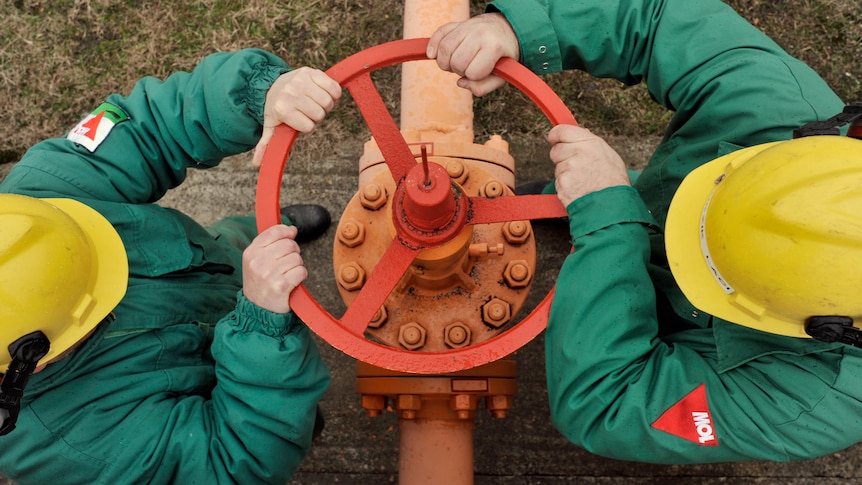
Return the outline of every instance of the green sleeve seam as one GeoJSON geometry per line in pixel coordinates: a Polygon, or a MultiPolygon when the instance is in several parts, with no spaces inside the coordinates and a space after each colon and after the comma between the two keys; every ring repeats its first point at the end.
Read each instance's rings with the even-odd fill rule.
{"type": "Polygon", "coordinates": [[[290,71],[290,67],[273,65],[262,61],[253,66],[254,71],[249,81],[249,87],[246,98],[244,100],[250,115],[261,125],[263,125],[264,119],[264,110],[267,92],[278,77],[290,71]]]}
{"type": "Polygon", "coordinates": [[[591,193],[575,200],[568,205],[567,210],[569,215],[570,233],[573,240],[617,224],[632,223],[640,224],[648,228],[652,232],[660,232],[656,222],[644,203],[636,189],[630,186],[613,186],[591,193]]]}
{"type": "Polygon", "coordinates": [[[275,338],[283,338],[292,332],[300,322],[297,316],[292,312],[284,314],[275,313],[258,306],[248,300],[240,289],[237,298],[237,305],[231,319],[231,324],[239,333],[260,333],[275,338]]]}

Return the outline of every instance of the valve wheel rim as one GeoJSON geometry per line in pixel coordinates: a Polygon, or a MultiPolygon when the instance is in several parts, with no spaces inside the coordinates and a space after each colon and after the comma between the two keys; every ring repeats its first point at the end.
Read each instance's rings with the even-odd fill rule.
{"type": "MultiPolygon", "coordinates": [[[[389,370],[417,374],[449,373],[469,369],[492,362],[511,354],[539,335],[546,328],[554,287],[527,316],[499,335],[479,343],[456,349],[432,352],[414,352],[376,343],[364,337],[364,330],[422,249],[413,238],[395,237],[355,299],[338,320],[315,300],[303,283],[289,295],[290,308],[319,336],[335,348],[361,361],[389,370]]],[[[381,151],[396,185],[400,185],[416,163],[415,157],[401,134],[370,77],[371,72],[406,62],[426,60],[427,37],[385,43],[353,54],[327,70],[327,74],[350,92],[381,151]]],[[[280,186],[289,155],[298,133],[287,125],[279,125],[276,129],[263,157],[256,190],[255,214],[259,232],[280,223],[280,186]]],[[[556,195],[525,195],[492,198],[469,197],[467,202],[470,215],[466,224],[483,224],[520,220],[566,217],[567,213],[556,195]]],[[[513,85],[537,105],[553,125],[577,123],[568,108],[543,80],[513,59],[503,58],[495,66],[494,73],[513,85]]]]}

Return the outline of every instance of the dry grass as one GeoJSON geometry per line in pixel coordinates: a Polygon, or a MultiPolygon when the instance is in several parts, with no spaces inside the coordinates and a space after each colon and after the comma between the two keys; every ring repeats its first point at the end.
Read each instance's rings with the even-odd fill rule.
{"type": "MultiPolygon", "coordinates": [[[[17,160],[26,148],[41,139],[61,134],[111,92],[127,92],[138,78],[147,75],[163,77],[175,70],[191,68],[203,55],[216,51],[258,46],[275,52],[294,65],[311,65],[324,68],[357,51],[401,36],[402,2],[362,0],[54,0],[48,1],[4,0],[4,14],[0,20],[0,91],[5,102],[4,124],[0,125],[0,163],[17,160]]],[[[775,2],[771,0],[730,0],[730,4],[789,51],[809,63],[847,100],[862,100],[862,25],[859,0],[802,0],[795,2],[775,2]]],[[[643,86],[625,87],[613,81],[593,79],[582,73],[569,72],[548,76],[547,80],[572,107],[578,118],[600,133],[650,138],[660,134],[670,115],[652,104],[643,86]]],[[[482,120],[494,120],[493,133],[538,134],[546,130],[546,121],[512,90],[486,97],[476,102],[477,135],[481,135],[482,120]]],[[[355,110],[339,108],[326,126],[327,133],[336,139],[364,134],[364,125],[355,110]]],[[[382,73],[377,79],[384,96],[397,101],[398,73],[394,70],[382,73]]],[[[485,3],[473,1],[473,11],[479,11],[485,3]]]]}

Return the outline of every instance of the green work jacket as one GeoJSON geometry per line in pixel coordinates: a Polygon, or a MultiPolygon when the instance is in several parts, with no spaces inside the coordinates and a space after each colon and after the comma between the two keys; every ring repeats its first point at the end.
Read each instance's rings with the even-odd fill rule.
{"type": "Polygon", "coordinates": [[[662,231],[669,203],[682,178],[695,167],[740,147],[791,138],[791,130],[809,121],[827,118],[841,111],[843,104],[821,78],[719,1],[665,0],[574,1],[570,0],[499,0],[488,7],[505,14],[519,38],[523,63],[539,74],[573,68],[632,84],[643,81],[654,99],[675,113],[665,135],[634,187],[611,187],[572,202],[567,209],[574,250],[561,269],[546,336],[547,375],[551,410],[556,427],[573,442],[592,452],[617,459],[663,463],[696,463],[762,459],[781,461],[811,458],[840,450],[862,440],[862,351],[856,348],[768,334],[717,319],[693,307],[683,296],[667,267],[662,231]]]}
{"type": "Polygon", "coordinates": [[[329,383],[329,373],[305,325],[294,314],[275,314],[254,305],[242,296],[241,250],[255,235],[254,217],[228,218],[206,229],[181,213],[153,203],[184,180],[188,168],[212,168],[224,157],[250,150],[260,137],[265,94],[275,78],[290,69],[280,58],[257,49],[208,55],[192,72],[176,73],[165,80],[142,78],[128,96],[113,95],[65,137],[44,141],[31,148],[0,185],[0,191],[40,197],[69,197],[94,207],[114,225],[126,247],[130,268],[128,292],[115,310],[116,320],[102,324],[94,335],[68,357],[35,374],[26,389],[17,429],[0,438],[0,473],[22,484],[140,484],[144,483],[211,484],[285,483],[310,448],[316,405],[329,383]]]}

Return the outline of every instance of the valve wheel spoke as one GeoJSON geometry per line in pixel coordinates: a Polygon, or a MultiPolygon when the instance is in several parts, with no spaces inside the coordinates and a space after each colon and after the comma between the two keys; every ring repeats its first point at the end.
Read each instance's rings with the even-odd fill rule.
{"type": "Polygon", "coordinates": [[[391,243],[355,299],[349,306],[339,321],[348,330],[357,335],[362,335],[375,314],[385,302],[403,276],[409,269],[421,249],[409,247],[396,237],[391,243]]]}
{"type": "Polygon", "coordinates": [[[553,194],[544,194],[540,195],[504,196],[494,198],[470,197],[471,215],[468,219],[467,224],[485,224],[512,221],[545,219],[567,217],[567,212],[557,196],[553,194]]]}
{"type": "Polygon", "coordinates": [[[411,168],[416,164],[415,158],[386,107],[384,102],[370,77],[370,73],[366,73],[353,79],[344,85],[350,92],[370,130],[396,183],[400,182],[411,168]]]}

